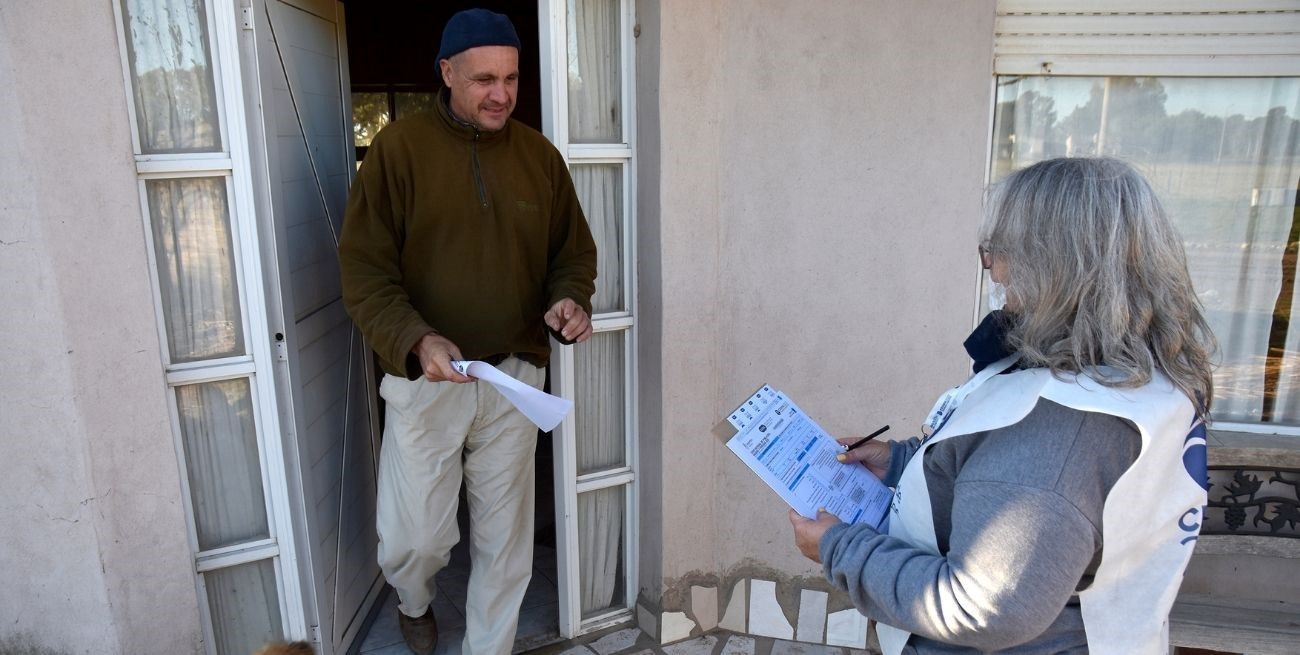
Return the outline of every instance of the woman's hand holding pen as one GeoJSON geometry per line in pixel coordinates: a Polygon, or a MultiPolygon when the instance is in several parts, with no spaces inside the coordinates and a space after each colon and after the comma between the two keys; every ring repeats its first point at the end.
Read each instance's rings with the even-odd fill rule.
{"type": "MultiPolygon", "coordinates": [[[[878,478],[883,479],[888,471],[891,458],[891,448],[889,443],[884,441],[869,441],[857,447],[837,455],[837,459],[843,463],[859,462],[864,465],[878,478]]],[[[859,441],[854,439],[839,439],[838,441],[847,448],[859,441]]]]}
{"type": "MultiPolygon", "coordinates": [[[[860,439],[839,439],[838,442],[845,447],[846,451],[837,455],[838,461],[846,464],[858,462],[864,465],[878,478],[883,479],[888,470],[891,458],[891,446],[886,442],[878,442],[872,440],[889,429],[887,425],[860,439]]],[[[823,509],[818,510],[817,519],[805,518],[792,509],[787,513],[794,529],[796,546],[804,556],[815,562],[820,562],[819,546],[821,538],[828,529],[839,523],[841,519],[823,509]]]]}

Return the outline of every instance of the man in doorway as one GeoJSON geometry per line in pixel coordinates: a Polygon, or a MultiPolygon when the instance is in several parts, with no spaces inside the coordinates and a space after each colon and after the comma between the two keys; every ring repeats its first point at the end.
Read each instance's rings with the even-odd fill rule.
{"type": "Polygon", "coordinates": [[[420,655],[433,653],[438,631],[430,605],[435,595],[434,575],[446,565],[459,536],[456,515],[462,478],[469,504],[471,564],[462,652],[474,655],[509,655],[513,644],[521,602],[532,571],[536,428],[492,387],[454,371],[452,360],[484,360],[532,386],[541,387],[550,351],[547,328],[564,342],[580,342],[591,336],[590,305],[596,271],[596,249],[562,156],[540,133],[511,119],[518,86],[519,39],[508,17],[479,8],[456,13],[445,26],[438,58],[444,88],[435,111],[393,122],[375,137],[352,187],[339,246],[344,300],[348,312],[374,348],[385,372],[379,391],[386,403],[385,428],[379,463],[377,509],[380,566],[399,597],[399,625],[409,648],[420,655]]]}

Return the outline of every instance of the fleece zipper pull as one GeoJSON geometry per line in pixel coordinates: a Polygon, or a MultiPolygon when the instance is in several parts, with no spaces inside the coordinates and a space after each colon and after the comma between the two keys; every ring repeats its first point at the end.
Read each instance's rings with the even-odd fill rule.
{"type": "Polygon", "coordinates": [[[481,173],[481,169],[478,154],[478,146],[481,133],[476,128],[474,136],[474,142],[472,148],[472,167],[479,201],[481,208],[487,208],[487,202],[485,189],[481,173]]]}

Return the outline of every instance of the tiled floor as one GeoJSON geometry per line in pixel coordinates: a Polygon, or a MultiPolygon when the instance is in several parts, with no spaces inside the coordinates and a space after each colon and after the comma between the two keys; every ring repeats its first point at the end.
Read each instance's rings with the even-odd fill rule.
{"type": "MultiPolygon", "coordinates": [[[[533,575],[523,601],[514,652],[529,655],[867,655],[878,651],[865,651],[743,635],[717,630],[672,644],[660,645],[634,626],[623,625],[568,641],[559,639],[555,549],[542,545],[535,545],[533,575]]],[[[433,604],[440,632],[436,655],[460,655],[464,632],[464,612],[469,572],[468,546],[463,542],[454,549],[448,566],[435,577],[439,593],[433,604]]],[[[383,603],[367,633],[362,638],[359,655],[410,655],[397,626],[397,594],[387,587],[383,603]]]]}
{"type": "Polygon", "coordinates": [[[738,634],[723,630],[716,630],[671,644],[659,645],[635,627],[624,626],[574,640],[557,643],[536,650],[526,655],[878,655],[878,650],[861,650],[738,634]]]}
{"type": "MultiPolygon", "coordinates": [[[[546,546],[536,545],[534,549],[534,567],[533,576],[524,598],[514,652],[529,655],[868,655],[878,653],[875,649],[866,651],[737,634],[720,629],[671,644],[660,645],[634,626],[622,625],[572,640],[560,640],[558,632],[555,550],[546,546]]],[[[464,631],[464,609],[469,571],[467,548],[462,544],[453,550],[451,562],[436,578],[439,594],[433,605],[440,631],[436,655],[460,655],[464,631]]],[[[390,588],[374,621],[361,643],[359,655],[409,655],[410,651],[403,642],[397,624],[397,595],[390,588]]]]}
{"type": "MultiPolygon", "coordinates": [[[[533,574],[522,605],[514,652],[529,655],[866,655],[879,652],[874,650],[866,651],[735,634],[720,629],[670,644],[660,645],[632,625],[626,624],[571,640],[561,640],[558,633],[558,597],[556,583],[556,551],[550,546],[535,543],[533,574]]],[[[465,623],[464,611],[470,567],[467,539],[463,539],[452,551],[449,565],[435,577],[438,594],[432,606],[440,631],[436,655],[460,655],[465,623]]],[[[367,633],[362,636],[358,655],[410,655],[397,625],[397,594],[387,587],[382,603],[367,633]]],[[[468,535],[467,517],[460,516],[461,535],[468,535]]],[[[544,529],[538,539],[548,542],[544,529]]]]}
{"type": "MultiPolygon", "coordinates": [[[[555,550],[538,544],[534,548],[534,571],[522,604],[515,652],[529,650],[559,641],[555,550]]],[[[450,564],[435,577],[438,594],[432,606],[440,632],[436,655],[455,655],[460,653],[465,623],[464,613],[469,573],[468,545],[463,541],[453,550],[450,564]]],[[[385,600],[367,634],[362,639],[359,655],[408,655],[410,651],[403,642],[397,623],[397,594],[387,587],[385,600]]]]}
{"type": "MultiPolygon", "coordinates": [[[[532,649],[524,649],[521,655],[879,655],[879,650],[860,650],[737,634],[722,630],[716,630],[671,644],[659,645],[636,627],[621,626],[573,640],[559,641],[552,633],[548,644],[532,649]]],[[[454,634],[449,631],[440,638],[437,654],[455,654],[460,652],[461,626],[454,634]]],[[[361,650],[363,654],[376,653],[384,655],[409,655],[410,652],[397,636],[397,642],[374,650],[361,650]]],[[[516,653],[521,653],[521,642],[517,642],[516,653]]],[[[395,617],[391,630],[396,634],[395,617]]],[[[374,628],[380,628],[378,620],[374,628]]],[[[392,611],[396,611],[394,601],[392,611]]]]}

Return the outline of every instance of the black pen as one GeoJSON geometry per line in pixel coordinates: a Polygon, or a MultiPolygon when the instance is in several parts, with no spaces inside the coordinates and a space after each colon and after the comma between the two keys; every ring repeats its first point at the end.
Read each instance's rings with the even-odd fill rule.
{"type": "Polygon", "coordinates": [[[854,443],[846,448],[846,451],[852,450],[859,447],[888,430],[889,430],[890,426],[886,425],[854,443]]]}

